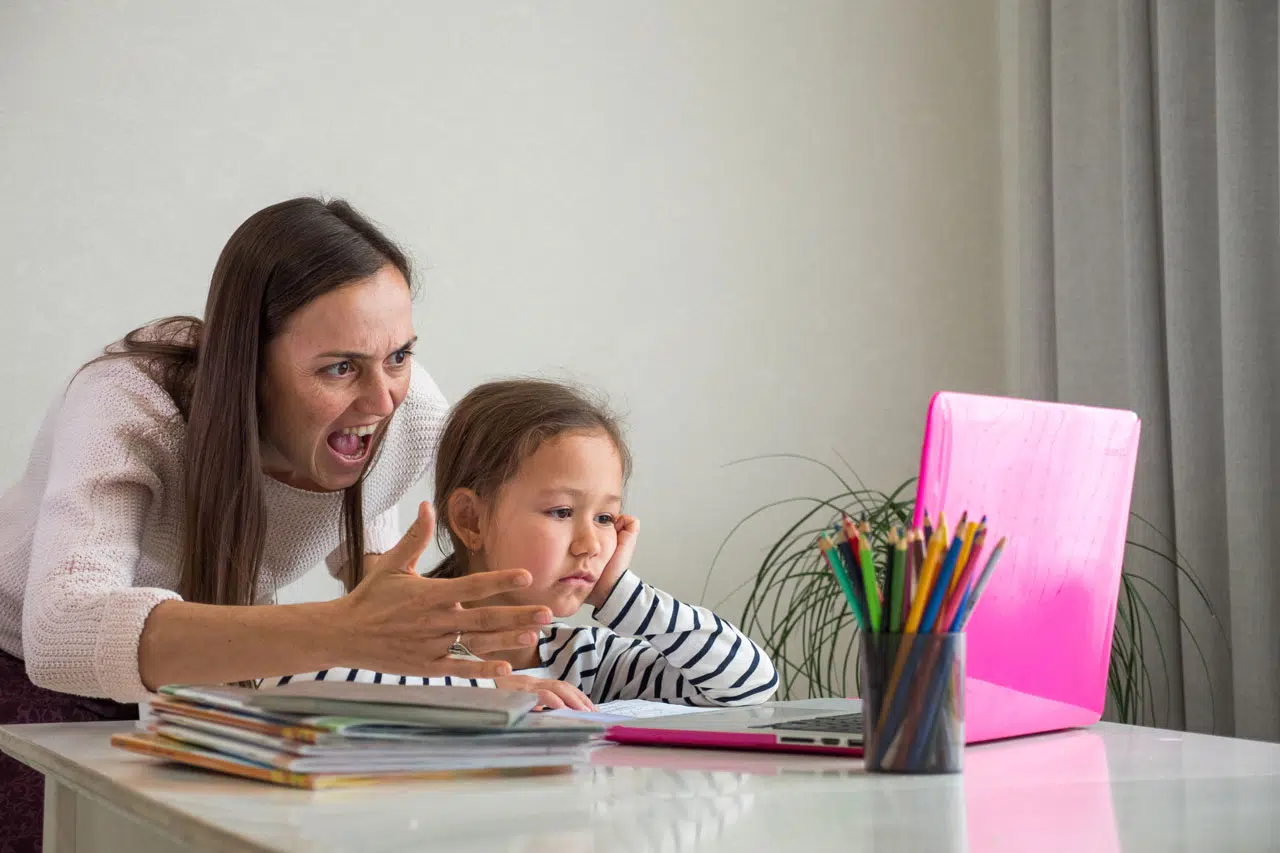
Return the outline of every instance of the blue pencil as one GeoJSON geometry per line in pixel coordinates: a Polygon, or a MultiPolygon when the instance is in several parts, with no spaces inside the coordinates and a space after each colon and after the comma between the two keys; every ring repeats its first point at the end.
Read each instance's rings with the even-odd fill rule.
{"type": "Polygon", "coordinates": [[[956,568],[960,552],[963,546],[963,534],[966,519],[963,515],[956,529],[956,535],[945,558],[924,613],[919,630],[923,633],[928,633],[932,631],[950,584],[950,579],[956,568]]]}

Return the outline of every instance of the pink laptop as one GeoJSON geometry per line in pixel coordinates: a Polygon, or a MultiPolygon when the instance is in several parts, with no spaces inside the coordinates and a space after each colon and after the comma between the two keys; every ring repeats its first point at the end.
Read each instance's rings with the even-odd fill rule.
{"type": "MultiPolygon", "coordinates": [[[[1005,535],[1009,542],[967,629],[966,743],[1092,725],[1102,714],[1141,422],[1133,412],[941,391],[931,400],[924,437],[916,502],[917,527],[926,509],[934,520],[943,512],[953,525],[963,511],[989,516],[991,542],[1005,535]]],[[[861,754],[861,713],[858,699],[812,699],[630,721],[611,727],[607,737],[618,742],[861,754]]]]}

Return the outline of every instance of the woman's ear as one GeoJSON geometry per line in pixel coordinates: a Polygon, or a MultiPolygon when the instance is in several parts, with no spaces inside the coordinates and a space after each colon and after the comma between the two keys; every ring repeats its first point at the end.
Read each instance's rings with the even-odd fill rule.
{"type": "Polygon", "coordinates": [[[451,493],[448,499],[446,509],[446,522],[450,529],[469,552],[479,551],[483,543],[483,521],[484,507],[480,498],[472,489],[458,488],[451,493]]]}

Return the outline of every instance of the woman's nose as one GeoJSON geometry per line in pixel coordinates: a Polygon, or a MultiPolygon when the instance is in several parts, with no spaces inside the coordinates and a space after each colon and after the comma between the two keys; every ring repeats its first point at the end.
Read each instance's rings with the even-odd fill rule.
{"type": "Polygon", "coordinates": [[[386,417],[394,412],[396,402],[393,394],[391,380],[382,371],[372,371],[367,374],[366,382],[359,401],[360,407],[365,413],[380,417],[386,417]]]}

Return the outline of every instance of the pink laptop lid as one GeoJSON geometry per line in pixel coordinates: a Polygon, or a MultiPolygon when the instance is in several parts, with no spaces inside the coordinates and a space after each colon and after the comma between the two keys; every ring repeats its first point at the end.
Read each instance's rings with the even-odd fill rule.
{"type": "Polygon", "coordinates": [[[925,509],[935,523],[942,512],[953,527],[962,512],[989,516],[987,554],[1002,535],[1009,542],[967,629],[966,740],[972,742],[1096,723],[1102,712],[1141,422],[1133,412],[941,391],[931,400],[922,454],[914,523],[919,527],[925,509]]]}

